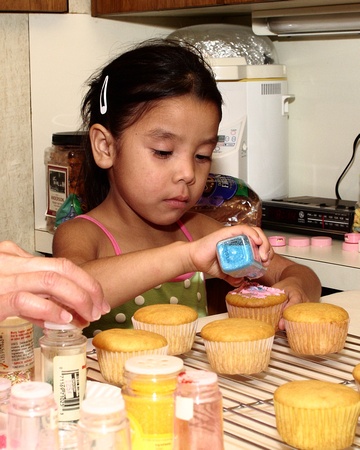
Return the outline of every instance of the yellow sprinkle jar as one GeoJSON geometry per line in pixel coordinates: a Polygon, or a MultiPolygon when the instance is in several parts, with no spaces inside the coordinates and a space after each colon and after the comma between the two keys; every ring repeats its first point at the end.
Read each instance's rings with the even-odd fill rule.
{"type": "Polygon", "coordinates": [[[158,449],[165,450],[172,450],[173,440],[174,402],[174,393],[177,382],[177,376],[183,368],[183,361],[178,357],[167,355],[144,355],[132,358],[125,362],[125,384],[122,390],[126,411],[130,422],[132,450],[154,450],[158,449]]]}

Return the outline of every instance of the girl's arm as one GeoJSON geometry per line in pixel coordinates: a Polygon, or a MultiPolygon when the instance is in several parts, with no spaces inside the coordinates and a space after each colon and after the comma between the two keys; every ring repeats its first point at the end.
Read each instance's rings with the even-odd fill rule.
{"type": "MultiPolygon", "coordinates": [[[[160,247],[128,253],[118,256],[98,258],[98,249],[90,243],[96,241],[96,236],[90,236],[87,232],[85,240],[84,221],[75,220],[65,223],[58,228],[55,234],[53,244],[53,255],[68,258],[81,267],[100,282],[106,299],[113,308],[158,285],[185,273],[196,271],[202,271],[212,276],[224,279],[235,286],[240,284],[241,279],[235,279],[224,274],[221,270],[217,260],[216,251],[216,245],[218,241],[242,234],[248,234],[261,248],[264,265],[268,265],[273,252],[270,255],[271,248],[265,236],[259,228],[242,225],[234,227],[222,227],[208,235],[192,242],[177,242],[160,247]]],[[[87,231],[94,229],[96,234],[95,227],[87,227],[87,231]]]]}

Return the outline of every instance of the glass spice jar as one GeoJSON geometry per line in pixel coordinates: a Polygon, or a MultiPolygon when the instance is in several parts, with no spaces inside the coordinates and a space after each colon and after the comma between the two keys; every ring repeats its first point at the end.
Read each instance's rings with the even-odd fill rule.
{"type": "Polygon", "coordinates": [[[77,421],[80,416],[80,407],[85,395],[86,385],[86,352],[87,338],[82,334],[82,330],[71,324],[60,325],[49,322],[45,322],[44,336],[39,339],[39,343],[41,348],[42,374],[42,380],[50,384],[53,388],[54,395],[59,411],[59,422],[66,422],[77,421]]]}
{"type": "Polygon", "coordinates": [[[7,439],[7,430],[8,410],[8,406],[11,389],[11,381],[4,378],[0,378],[0,450],[8,448],[6,443],[7,439]]]}
{"type": "Polygon", "coordinates": [[[124,400],[120,397],[115,400],[110,397],[100,398],[95,397],[85,399],[81,404],[80,419],[77,425],[78,446],[78,450],[131,450],[130,428],[125,409],[124,400]]]}
{"type": "Polygon", "coordinates": [[[224,450],[223,435],[222,395],[219,389],[217,381],[217,374],[213,372],[202,370],[188,370],[190,371],[180,373],[178,377],[177,386],[174,395],[175,401],[174,424],[174,441],[173,450],[190,450],[194,449],[201,450],[224,450]]]}
{"type": "Polygon", "coordinates": [[[122,392],[130,424],[132,439],[132,450],[171,450],[173,442],[174,400],[173,395],[175,391],[177,376],[183,367],[183,361],[178,357],[166,355],[144,355],[128,359],[125,363],[125,383],[122,392]]]}
{"type": "Polygon", "coordinates": [[[17,450],[21,449],[32,450],[56,450],[59,448],[58,437],[58,427],[57,406],[55,402],[51,386],[47,383],[39,382],[28,382],[12,386],[8,409],[8,425],[7,450],[17,450]]]}
{"type": "Polygon", "coordinates": [[[75,194],[78,198],[82,208],[85,212],[86,209],[84,201],[84,187],[82,171],[82,167],[85,157],[85,153],[82,144],[84,137],[87,133],[79,132],[61,132],[52,134],[52,146],[45,150],[46,181],[47,195],[46,226],[47,231],[51,232],[55,232],[55,226],[56,214],[58,210],[70,194],[75,194]]]}

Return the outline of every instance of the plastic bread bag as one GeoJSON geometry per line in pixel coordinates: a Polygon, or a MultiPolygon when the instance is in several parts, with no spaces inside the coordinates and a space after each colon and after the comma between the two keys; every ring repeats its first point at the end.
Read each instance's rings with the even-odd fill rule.
{"type": "Polygon", "coordinates": [[[56,216],[55,227],[57,227],[62,223],[75,217],[83,213],[81,206],[81,199],[72,193],[67,198],[58,210],[56,216]]]}
{"type": "Polygon", "coordinates": [[[191,211],[202,213],[211,217],[226,225],[248,224],[254,226],[261,226],[261,201],[257,194],[242,180],[228,175],[216,174],[210,173],[207,180],[205,188],[201,197],[191,211]]]}

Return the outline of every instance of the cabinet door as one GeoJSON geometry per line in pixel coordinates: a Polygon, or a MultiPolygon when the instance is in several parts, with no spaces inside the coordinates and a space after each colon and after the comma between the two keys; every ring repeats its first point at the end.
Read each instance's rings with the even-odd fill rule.
{"type": "Polygon", "coordinates": [[[68,12],[68,0],[0,0],[0,12],[68,12]]]}
{"type": "Polygon", "coordinates": [[[153,11],[164,10],[179,9],[184,8],[199,7],[219,5],[224,5],[224,0],[136,0],[138,1],[130,0],[92,0],[92,15],[96,16],[106,14],[153,11]]]}

